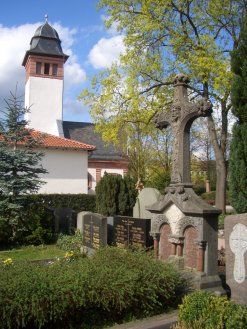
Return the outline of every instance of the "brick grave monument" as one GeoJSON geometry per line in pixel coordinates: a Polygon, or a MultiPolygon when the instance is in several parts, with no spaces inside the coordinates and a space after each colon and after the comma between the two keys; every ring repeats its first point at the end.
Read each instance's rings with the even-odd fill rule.
{"type": "Polygon", "coordinates": [[[192,187],[190,176],[190,146],[189,137],[191,125],[195,119],[201,116],[205,117],[211,114],[211,104],[205,98],[195,103],[189,102],[187,91],[189,79],[184,74],[179,74],[174,79],[174,99],[170,111],[163,111],[155,117],[155,121],[157,128],[162,129],[170,125],[172,129],[173,137],[173,149],[172,162],[171,183],[162,199],[156,202],[146,209],[152,213],[151,220],[151,234],[154,240],[154,249],[157,257],[166,260],[173,260],[181,270],[188,270],[186,273],[190,272],[193,284],[196,289],[205,289],[215,291],[219,294],[224,294],[220,278],[218,274],[217,257],[218,217],[221,211],[209,205],[196,195],[192,187]]]}

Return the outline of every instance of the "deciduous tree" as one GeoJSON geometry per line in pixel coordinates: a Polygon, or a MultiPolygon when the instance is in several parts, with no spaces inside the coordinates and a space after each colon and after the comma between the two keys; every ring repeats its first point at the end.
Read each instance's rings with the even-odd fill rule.
{"type": "Polygon", "coordinates": [[[225,207],[226,179],[226,160],[225,156],[228,124],[227,117],[231,107],[230,98],[230,82],[232,74],[230,70],[230,58],[229,51],[237,47],[239,31],[239,22],[246,5],[245,0],[209,0],[203,1],[189,0],[101,0],[98,7],[107,10],[106,26],[110,27],[114,24],[124,37],[125,50],[118,63],[114,63],[111,67],[92,79],[92,90],[85,90],[80,96],[91,105],[91,114],[96,123],[99,130],[103,132],[103,137],[107,140],[115,141],[119,140],[119,133],[123,131],[128,137],[130,129],[130,123],[142,123],[145,128],[149,127],[153,117],[158,111],[169,108],[172,99],[171,80],[172,76],[179,72],[187,74],[190,78],[193,97],[202,96],[210,99],[212,103],[220,107],[221,119],[221,127],[217,129],[213,116],[208,117],[208,125],[217,165],[217,182],[216,205],[224,211],[225,207]]]}

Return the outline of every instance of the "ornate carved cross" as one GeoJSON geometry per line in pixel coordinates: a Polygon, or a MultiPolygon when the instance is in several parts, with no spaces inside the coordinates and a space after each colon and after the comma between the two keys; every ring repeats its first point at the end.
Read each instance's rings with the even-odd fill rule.
{"type": "Polygon", "coordinates": [[[157,115],[154,120],[157,128],[162,129],[170,125],[171,126],[174,140],[173,141],[172,167],[171,180],[171,184],[182,183],[191,183],[190,174],[190,140],[189,138],[191,125],[196,118],[209,116],[212,111],[212,106],[210,102],[203,98],[195,103],[189,102],[187,91],[187,84],[189,81],[188,77],[182,74],[177,74],[173,80],[174,86],[174,98],[171,110],[167,112],[163,111],[157,115]]]}

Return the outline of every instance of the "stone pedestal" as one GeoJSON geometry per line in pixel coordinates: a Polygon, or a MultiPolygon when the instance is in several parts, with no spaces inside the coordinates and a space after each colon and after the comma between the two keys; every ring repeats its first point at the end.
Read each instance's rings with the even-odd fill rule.
{"type": "Polygon", "coordinates": [[[226,281],[229,286],[231,290],[231,299],[237,303],[243,304],[247,304],[247,213],[243,214],[226,216],[225,221],[225,246],[226,268],[226,281]]]}
{"type": "Polygon", "coordinates": [[[220,294],[226,294],[222,287],[221,280],[218,274],[218,250],[217,246],[218,238],[218,216],[221,211],[209,205],[197,196],[193,190],[191,184],[171,184],[167,189],[164,198],[147,209],[152,213],[151,224],[151,234],[155,239],[155,251],[158,258],[171,261],[180,269],[188,272],[196,289],[204,289],[213,290],[220,294]],[[162,229],[165,225],[166,229],[162,229]],[[169,255],[166,254],[169,250],[169,255]]]}

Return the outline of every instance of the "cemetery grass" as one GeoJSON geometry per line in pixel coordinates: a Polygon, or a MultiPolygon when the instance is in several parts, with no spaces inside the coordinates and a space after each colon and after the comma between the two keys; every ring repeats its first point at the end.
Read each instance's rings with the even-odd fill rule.
{"type": "Polygon", "coordinates": [[[59,248],[55,245],[42,245],[36,246],[30,245],[32,246],[25,246],[18,248],[5,251],[0,251],[0,259],[1,261],[8,258],[11,258],[13,262],[26,261],[31,261],[49,259],[54,259],[59,258],[64,256],[65,252],[59,248]]]}

